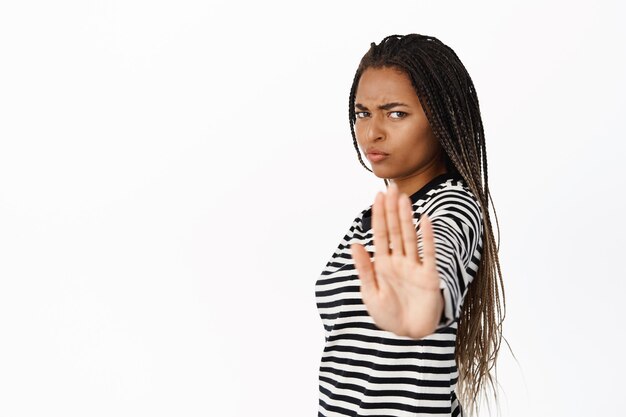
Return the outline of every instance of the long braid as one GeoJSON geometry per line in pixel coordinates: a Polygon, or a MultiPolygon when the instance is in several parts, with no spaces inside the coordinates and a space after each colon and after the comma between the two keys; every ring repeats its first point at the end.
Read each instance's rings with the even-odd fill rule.
{"type": "MultiPolygon", "coordinates": [[[[353,143],[357,151],[357,155],[361,165],[365,167],[368,171],[372,172],[363,161],[361,154],[359,150],[357,141],[354,129],[354,123],[351,121],[356,119],[354,105],[355,98],[358,81],[360,77],[360,73],[357,72],[354,78],[352,86],[350,91],[349,102],[349,117],[351,134],[353,139],[353,143]]],[[[385,185],[387,185],[387,181],[385,179],[385,185]]]]}
{"type": "Polygon", "coordinates": [[[364,163],[359,150],[354,128],[356,119],[354,105],[357,87],[362,73],[368,68],[395,67],[407,73],[418,96],[433,133],[445,151],[445,161],[449,170],[459,173],[479,203],[483,220],[483,252],[476,277],[468,288],[464,301],[457,332],[456,352],[459,374],[459,399],[470,416],[478,412],[480,395],[486,392],[486,382],[490,383],[497,404],[497,375],[492,376],[490,372],[495,365],[502,337],[502,324],[505,314],[504,288],[498,254],[500,243],[500,230],[494,206],[494,213],[498,230],[498,241],[496,246],[489,211],[489,200],[493,203],[489,189],[486,145],[478,98],[471,78],[455,52],[435,37],[416,34],[387,36],[377,45],[373,42],[361,61],[354,77],[349,96],[349,123],[354,146],[360,162],[368,171],[373,172],[364,163]],[[500,293],[502,297],[502,307],[500,301],[500,293]]]}

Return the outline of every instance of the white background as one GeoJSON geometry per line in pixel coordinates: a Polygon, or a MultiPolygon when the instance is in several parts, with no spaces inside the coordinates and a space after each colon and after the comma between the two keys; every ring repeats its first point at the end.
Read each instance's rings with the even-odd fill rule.
{"type": "Polygon", "coordinates": [[[384,188],[383,181],[359,165],[348,126],[348,93],[358,62],[371,43],[391,34],[421,33],[435,36],[453,48],[470,72],[478,93],[486,135],[490,187],[499,223],[507,308],[504,333],[516,358],[503,340],[498,368],[504,416],[611,416],[623,413],[625,256],[624,187],[626,83],[624,9],[620,2],[525,1],[432,1],[232,2],[127,0],[123,1],[6,1],[0,7],[0,416],[304,416],[317,414],[317,372],[325,338],[314,298],[314,282],[355,216],[384,188]]]}

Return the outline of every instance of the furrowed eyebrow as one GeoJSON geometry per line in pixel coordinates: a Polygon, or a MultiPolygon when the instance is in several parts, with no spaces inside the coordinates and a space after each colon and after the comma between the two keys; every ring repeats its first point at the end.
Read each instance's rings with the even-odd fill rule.
{"type": "MultiPolygon", "coordinates": [[[[383,110],[389,110],[395,107],[401,106],[408,107],[410,107],[408,105],[400,102],[390,102],[392,103],[388,103],[381,105],[378,106],[378,109],[383,110]]],[[[362,104],[361,103],[357,103],[356,102],[355,107],[360,110],[368,110],[368,108],[362,104]]]]}

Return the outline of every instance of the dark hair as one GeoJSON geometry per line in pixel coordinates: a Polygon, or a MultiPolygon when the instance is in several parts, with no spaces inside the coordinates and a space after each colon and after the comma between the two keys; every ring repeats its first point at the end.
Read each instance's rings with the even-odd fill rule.
{"type": "Polygon", "coordinates": [[[498,242],[496,247],[490,218],[488,201],[491,197],[488,184],[487,159],[483,128],[477,95],[471,77],[454,51],[435,37],[417,34],[387,36],[377,45],[373,42],[361,60],[353,80],[349,100],[349,122],[354,145],[360,162],[367,170],[372,171],[364,164],[356,139],[354,125],[356,120],[354,105],[357,87],[362,73],[368,68],[394,68],[404,72],[409,76],[433,132],[445,152],[444,158],[448,172],[459,174],[477,199],[481,207],[484,225],[483,251],[477,275],[467,290],[458,324],[455,358],[458,364],[459,378],[459,399],[463,407],[468,409],[470,415],[478,412],[480,395],[485,389],[485,380],[489,380],[497,403],[496,375],[492,376],[490,372],[495,365],[500,345],[506,304],[498,255],[500,234],[498,225],[498,242]],[[502,307],[499,296],[500,292],[502,296],[502,307]]]}

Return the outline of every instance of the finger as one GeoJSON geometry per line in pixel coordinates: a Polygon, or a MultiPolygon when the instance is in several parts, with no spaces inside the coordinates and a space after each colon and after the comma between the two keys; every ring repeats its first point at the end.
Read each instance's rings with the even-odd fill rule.
{"type": "Polygon", "coordinates": [[[422,231],[423,245],[423,254],[422,261],[425,267],[432,267],[436,265],[436,258],[434,237],[434,233],[431,221],[427,214],[423,213],[421,217],[420,226],[422,231]]]}
{"type": "Polygon", "coordinates": [[[378,259],[389,256],[389,245],[384,208],[385,200],[385,196],[383,192],[378,192],[372,207],[372,222],[373,238],[375,249],[375,258],[378,259]]]}
{"type": "Polygon", "coordinates": [[[358,276],[361,281],[361,290],[366,294],[376,293],[378,290],[378,285],[374,269],[369,254],[361,244],[351,244],[350,248],[358,276]]]}
{"type": "Polygon", "coordinates": [[[411,200],[409,198],[406,194],[402,193],[399,197],[398,201],[403,243],[404,251],[408,259],[409,259],[419,263],[417,235],[413,221],[413,212],[411,200]]]}
{"type": "Polygon", "coordinates": [[[392,248],[391,253],[397,255],[404,256],[403,244],[402,239],[402,234],[400,228],[400,223],[398,213],[398,191],[396,183],[391,183],[388,190],[388,193],[385,199],[385,215],[387,222],[387,229],[389,238],[392,248]]]}

